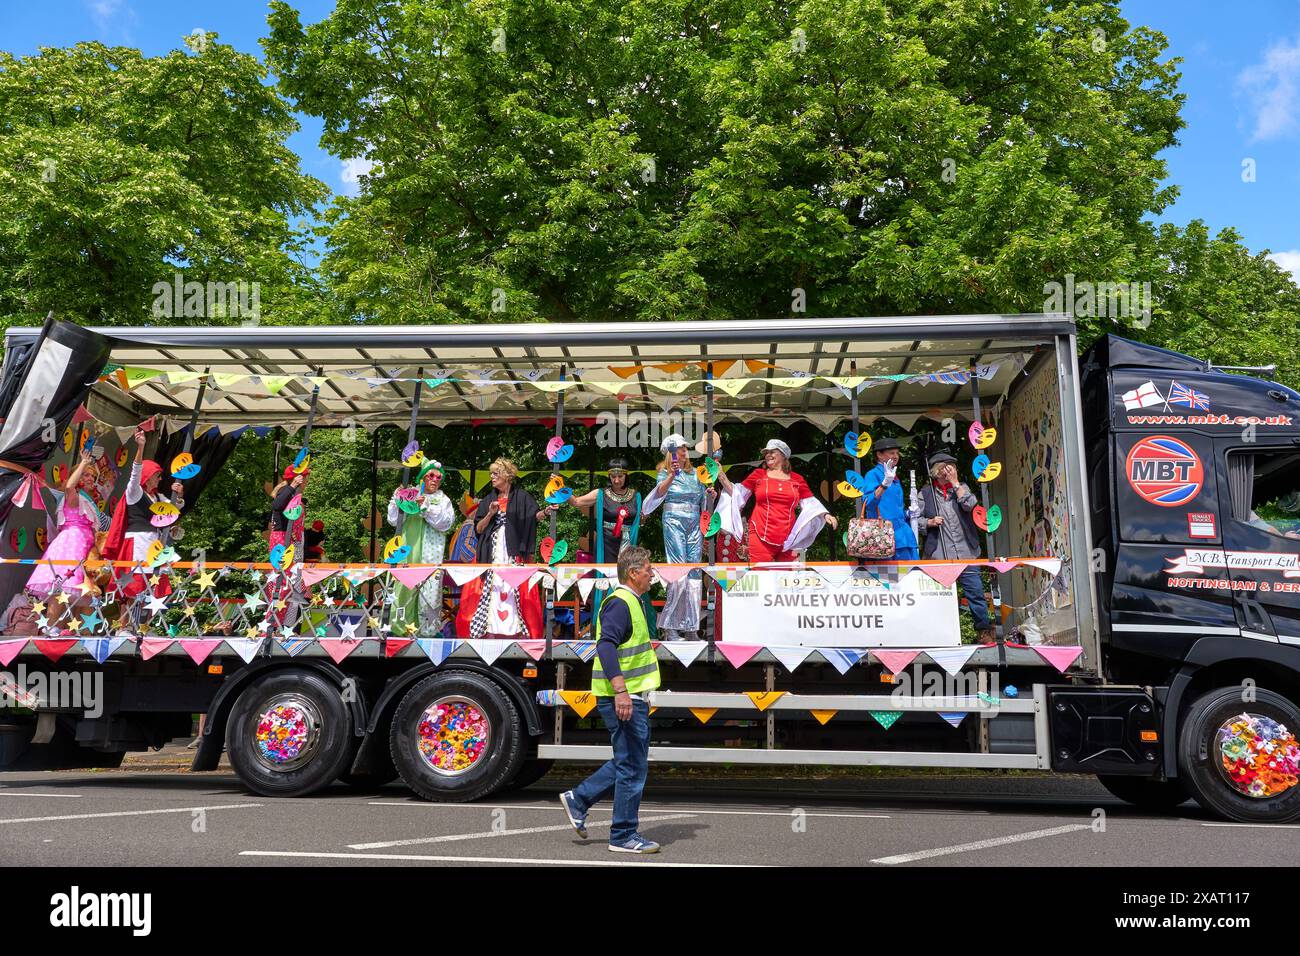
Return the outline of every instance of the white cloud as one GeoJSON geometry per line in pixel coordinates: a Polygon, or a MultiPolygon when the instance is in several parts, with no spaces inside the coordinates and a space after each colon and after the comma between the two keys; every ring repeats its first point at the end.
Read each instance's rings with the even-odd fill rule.
{"type": "Polygon", "coordinates": [[[1252,114],[1253,124],[1252,141],[1273,139],[1295,131],[1300,125],[1300,37],[1292,41],[1280,41],[1266,50],[1262,61],[1246,68],[1237,76],[1237,91],[1247,99],[1247,107],[1252,114]]]}
{"type": "Polygon", "coordinates": [[[1268,257],[1280,267],[1291,274],[1294,280],[1300,283],[1300,249],[1284,251],[1269,254],[1268,257]]]}
{"type": "Polygon", "coordinates": [[[343,160],[341,169],[340,178],[344,186],[344,194],[354,196],[359,194],[360,177],[371,173],[375,165],[373,161],[363,157],[356,157],[343,160]]]}

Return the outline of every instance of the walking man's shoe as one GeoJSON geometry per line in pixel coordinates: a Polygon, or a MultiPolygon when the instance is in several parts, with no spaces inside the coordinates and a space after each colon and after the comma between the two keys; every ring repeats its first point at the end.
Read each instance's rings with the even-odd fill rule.
{"type": "Polygon", "coordinates": [[[622,852],[640,854],[648,854],[660,852],[660,845],[639,835],[635,835],[622,844],[610,843],[608,848],[612,852],[622,852]]]}
{"type": "Polygon", "coordinates": [[[569,821],[579,836],[585,839],[587,835],[585,814],[579,814],[573,806],[573,791],[565,791],[560,796],[560,801],[565,811],[569,821]]]}

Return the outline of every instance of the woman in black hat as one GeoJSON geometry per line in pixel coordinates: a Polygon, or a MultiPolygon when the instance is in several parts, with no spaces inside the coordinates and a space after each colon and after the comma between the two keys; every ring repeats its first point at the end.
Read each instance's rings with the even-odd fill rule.
{"type": "MultiPolygon", "coordinates": [[[[940,451],[931,456],[928,465],[932,483],[921,489],[921,523],[925,530],[924,558],[961,561],[981,558],[980,534],[971,515],[978,502],[968,485],[959,480],[956,459],[949,453],[940,451]]],[[[980,642],[992,641],[994,636],[982,578],[978,567],[968,566],[957,579],[957,584],[968,603],[980,642]]]]}
{"type": "Polygon", "coordinates": [[[888,519],[893,525],[895,548],[894,560],[916,560],[919,556],[916,537],[912,530],[905,505],[901,484],[897,476],[900,444],[894,438],[884,438],[874,444],[877,465],[865,475],[864,500],[864,517],[888,519]]]}

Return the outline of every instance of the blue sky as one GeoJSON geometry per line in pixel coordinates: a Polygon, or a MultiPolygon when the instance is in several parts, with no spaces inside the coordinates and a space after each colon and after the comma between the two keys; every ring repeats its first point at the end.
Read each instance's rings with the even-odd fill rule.
{"type": "MultiPolygon", "coordinates": [[[[1234,225],[1252,251],[1270,250],[1281,264],[1300,276],[1300,32],[1300,0],[1257,0],[1248,4],[1225,4],[1208,0],[1123,0],[1122,9],[1132,24],[1145,24],[1167,35],[1170,55],[1183,58],[1181,90],[1187,95],[1181,145],[1165,152],[1171,181],[1181,188],[1181,197],[1165,218],[1181,225],[1194,218],[1204,219],[1213,232],[1234,225]],[[1243,163],[1253,159],[1253,182],[1243,178],[1243,163]]],[[[181,46],[181,37],[197,29],[219,32],[222,41],[261,57],[257,40],[266,33],[264,0],[195,0],[189,3],[159,0],[0,0],[0,48],[17,55],[33,54],[40,45],[63,46],[87,39],[137,47],[152,56],[181,46]]],[[[355,172],[318,148],[319,121],[302,116],[302,129],[289,143],[303,158],[303,169],[339,192],[355,192],[355,172]]],[[[334,0],[293,0],[305,23],[320,20],[331,10],[334,0]]]]}

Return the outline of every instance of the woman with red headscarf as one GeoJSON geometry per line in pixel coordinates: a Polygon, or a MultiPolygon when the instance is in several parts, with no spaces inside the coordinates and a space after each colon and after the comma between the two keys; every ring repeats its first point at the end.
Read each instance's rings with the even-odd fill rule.
{"type": "MultiPolygon", "coordinates": [[[[109,560],[131,562],[136,565],[147,565],[150,548],[162,539],[162,530],[152,524],[151,506],[160,502],[170,503],[180,509],[184,509],[183,486],[180,481],[172,481],[170,498],[158,490],[163,471],[157,463],[143,458],[146,439],[144,430],[137,428],[134,436],[137,453],[123,497],[118,501],[105,542],[104,553],[109,560]]],[[[119,589],[123,600],[132,598],[146,590],[145,575],[133,568],[130,583],[119,589]]],[[[163,597],[171,593],[169,578],[164,574],[154,589],[155,596],[163,597]]],[[[116,569],[112,577],[119,578],[116,569]]]]}

